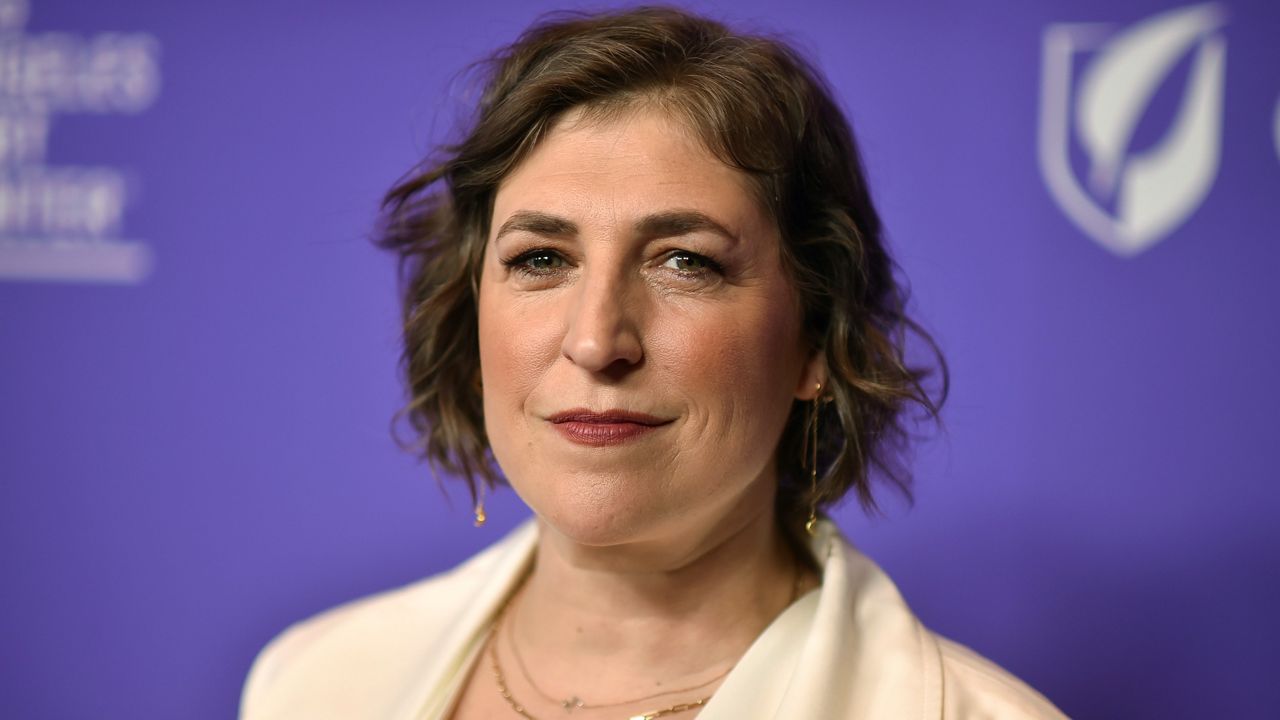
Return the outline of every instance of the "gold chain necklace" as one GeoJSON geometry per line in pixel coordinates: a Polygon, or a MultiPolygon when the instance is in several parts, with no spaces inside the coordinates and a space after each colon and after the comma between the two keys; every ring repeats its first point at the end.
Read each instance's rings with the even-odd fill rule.
{"type": "MultiPolygon", "coordinates": [[[[506,680],[496,653],[496,635],[489,644],[489,653],[492,669],[500,694],[514,712],[528,720],[539,720],[534,716],[527,709],[514,698],[506,684],[506,680]]],[[[662,709],[649,711],[629,717],[629,720],[654,720],[661,717],[691,710],[703,706],[713,697],[709,695],[694,701],[676,704],[662,709]]]]}
{"type": "MultiPolygon", "coordinates": [[[[539,687],[530,674],[517,646],[514,631],[507,632],[512,653],[523,678],[536,693],[549,702],[560,705],[568,713],[578,709],[588,710],[601,709],[630,705],[665,696],[687,693],[701,689],[722,679],[733,669],[734,665],[729,666],[712,678],[692,686],[658,692],[644,696],[616,702],[588,704],[576,695],[563,699],[554,698],[539,687]]],[[[517,605],[511,609],[512,620],[519,609],[517,605]]],[[[495,644],[500,636],[495,632],[495,644]]]]}
{"type": "MultiPolygon", "coordinates": [[[[541,690],[531,678],[517,649],[512,635],[512,649],[525,680],[546,700],[559,704],[568,712],[578,709],[597,709],[637,703],[649,699],[692,690],[707,686],[726,676],[735,666],[731,666],[722,673],[704,683],[686,688],[658,693],[622,702],[588,706],[575,695],[567,700],[559,700],[551,697],[541,690]]],[[[504,607],[499,617],[493,636],[490,641],[488,651],[492,671],[500,694],[514,712],[527,720],[538,720],[511,693],[497,655],[497,643],[506,620],[508,607],[504,607]]],[[[650,720],[702,707],[712,698],[713,694],[693,701],[675,704],[668,707],[645,712],[632,716],[627,720],[650,720]]],[[[797,563],[796,574],[788,607],[797,600],[803,580],[803,567],[797,563]]]]}

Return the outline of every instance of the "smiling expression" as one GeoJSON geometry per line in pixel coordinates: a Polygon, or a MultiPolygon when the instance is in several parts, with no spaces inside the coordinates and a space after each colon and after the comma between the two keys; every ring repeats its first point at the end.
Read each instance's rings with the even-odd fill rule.
{"type": "Polygon", "coordinates": [[[778,227],[759,204],[745,175],[718,160],[682,125],[655,109],[639,109],[606,119],[584,119],[578,111],[567,113],[498,187],[480,282],[478,319],[486,430],[493,453],[512,486],[543,521],[577,542],[599,546],[661,538],[693,528],[728,523],[744,513],[771,510],[776,480],[774,451],[794,399],[811,397],[819,361],[802,346],[799,303],[781,262],[778,227]]]}

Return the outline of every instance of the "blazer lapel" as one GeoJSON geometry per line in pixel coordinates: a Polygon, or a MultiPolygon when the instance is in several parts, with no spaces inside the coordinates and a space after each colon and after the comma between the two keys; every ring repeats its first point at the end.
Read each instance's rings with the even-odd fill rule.
{"type": "Polygon", "coordinates": [[[870,720],[882,718],[932,719],[941,717],[941,662],[936,642],[910,610],[884,572],[844,540],[832,523],[822,522],[810,546],[823,572],[822,586],[794,603],[760,635],[700,715],[700,720],[741,720],[745,718],[870,720]]]}

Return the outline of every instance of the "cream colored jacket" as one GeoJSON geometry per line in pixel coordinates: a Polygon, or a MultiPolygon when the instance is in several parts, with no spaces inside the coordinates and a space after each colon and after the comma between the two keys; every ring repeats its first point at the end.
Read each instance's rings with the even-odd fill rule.
{"type": "MultiPolygon", "coordinates": [[[[834,525],[823,522],[812,539],[811,548],[822,569],[823,585],[794,602],[764,630],[699,714],[697,720],[860,720],[1007,719],[1064,717],[1048,700],[1008,673],[967,648],[929,632],[913,614],[885,573],[844,539],[834,525]]],[[[340,606],[290,627],[261,652],[250,672],[241,701],[241,720],[374,720],[427,720],[447,717],[498,612],[530,564],[538,534],[531,520],[491,547],[448,573],[340,606]]]]}

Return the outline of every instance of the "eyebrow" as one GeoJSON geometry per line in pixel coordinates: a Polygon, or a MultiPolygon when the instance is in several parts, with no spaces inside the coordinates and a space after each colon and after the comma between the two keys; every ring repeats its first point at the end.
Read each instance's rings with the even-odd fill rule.
{"type": "Polygon", "coordinates": [[[720,235],[730,241],[737,242],[738,237],[707,215],[695,210],[671,210],[648,215],[640,220],[636,225],[637,234],[647,239],[678,236],[699,232],[709,232],[720,235]]]}
{"type": "MultiPolygon", "coordinates": [[[[706,214],[695,210],[677,209],[650,214],[640,219],[635,225],[636,234],[645,240],[684,235],[702,231],[717,234],[736,243],[738,237],[706,214]]],[[[507,234],[515,232],[526,232],[547,237],[568,237],[578,233],[579,227],[570,220],[544,212],[520,210],[513,213],[499,228],[495,236],[495,241],[507,234]]]]}
{"type": "Polygon", "coordinates": [[[566,219],[546,213],[536,211],[520,210],[512,214],[500,227],[495,236],[495,240],[502,238],[504,235],[515,232],[525,232],[550,237],[557,237],[570,236],[577,233],[578,229],[576,224],[566,219]]]}

